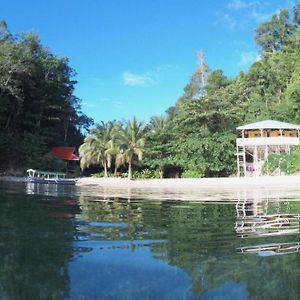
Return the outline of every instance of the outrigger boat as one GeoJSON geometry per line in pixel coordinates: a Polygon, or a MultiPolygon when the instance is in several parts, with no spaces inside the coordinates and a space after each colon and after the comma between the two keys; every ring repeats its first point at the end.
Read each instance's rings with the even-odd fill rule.
{"type": "Polygon", "coordinates": [[[71,185],[75,185],[77,181],[77,179],[73,178],[66,178],[66,174],[61,172],[56,172],[40,171],[32,169],[27,169],[28,177],[27,181],[33,183],[54,184],[71,185]]]}

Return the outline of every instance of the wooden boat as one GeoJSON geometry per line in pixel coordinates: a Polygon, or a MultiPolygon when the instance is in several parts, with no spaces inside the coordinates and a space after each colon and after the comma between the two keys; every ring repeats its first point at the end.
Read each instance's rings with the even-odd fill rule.
{"type": "Polygon", "coordinates": [[[60,172],[56,172],[40,171],[32,169],[28,169],[27,171],[28,175],[27,181],[33,183],[52,184],[71,185],[75,185],[77,181],[77,179],[73,178],[67,178],[65,173],[60,172]]]}

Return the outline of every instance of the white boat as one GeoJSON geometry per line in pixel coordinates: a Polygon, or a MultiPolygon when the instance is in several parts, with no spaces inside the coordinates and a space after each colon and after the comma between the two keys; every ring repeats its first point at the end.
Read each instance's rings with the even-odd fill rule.
{"type": "Polygon", "coordinates": [[[67,178],[65,173],[60,172],[56,172],[42,171],[32,169],[28,169],[27,171],[28,175],[27,181],[30,182],[34,183],[53,184],[71,185],[75,185],[77,181],[77,179],[73,178],[67,178]]]}

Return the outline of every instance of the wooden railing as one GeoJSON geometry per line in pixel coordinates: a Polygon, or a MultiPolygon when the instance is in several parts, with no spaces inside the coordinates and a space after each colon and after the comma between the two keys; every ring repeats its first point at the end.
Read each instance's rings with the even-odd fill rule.
{"type": "Polygon", "coordinates": [[[268,145],[299,145],[300,141],[298,137],[256,137],[254,138],[237,138],[236,141],[237,146],[241,146],[268,145]]]}

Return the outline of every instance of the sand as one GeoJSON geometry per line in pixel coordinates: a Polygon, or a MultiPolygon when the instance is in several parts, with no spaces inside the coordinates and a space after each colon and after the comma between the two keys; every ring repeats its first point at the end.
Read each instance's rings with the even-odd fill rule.
{"type": "Polygon", "coordinates": [[[100,178],[86,177],[78,179],[77,186],[121,187],[144,188],[188,188],[209,188],[207,187],[216,188],[236,188],[247,187],[252,188],[263,187],[289,187],[300,188],[300,176],[259,176],[255,177],[232,177],[188,179],[179,178],[177,179],[160,179],[138,180],[131,180],[124,178],[100,178]]]}
{"type": "Polygon", "coordinates": [[[248,199],[263,199],[279,201],[284,201],[284,199],[294,199],[296,200],[300,198],[300,176],[264,176],[260,177],[250,177],[210,178],[188,179],[161,179],[139,180],[130,180],[122,178],[80,178],[76,184],[79,188],[81,194],[84,195],[98,196],[102,199],[116,198],[137,199],[176,200],[190,200],[216,202],[238,201],[248,199]]]}
{"type": "MultiPolygon", "coordinates": [[[[107,178],[85,177],[78,178],[77,184],[76,185],[81,187],[88,186],[110,187],[114,187],[118,188],[122,187],[127,188],[127,187],[134,188],[172,188],[176,189],[205,188],[256,188],[281,187],[300,188],[300,175],[293,175],[289,176],[270,176],[236,177],[201,178],[187,178],[165,179],[154,179],[132,180],[125,178],[107,178]]],[[[10,181],[19,182],[26,181],[26,177],[0,176],[0,181],[10,181]]]]}
{"type": "MultiPolygon", "coordinates": [[[[101,178],[87,177],[79,178],[74,191],[72,192],[74,196],[78,196],[82,198],[89,198],[89,201],[102,201],[108,199],[140,199],[163,200],[185,200],[208,201],[212,202],[219,201],[238,201],[248,199],[265,199],[273,201],[284,201],[287,199],[292,199],[296,200],[300,199],[300,176],[263,176],[259,177],[242,177],[216,178],[182,179],[160,179],[138,180],[130,180],[126,178],[101,178]]],[[[25,177],[21,178],[15,177],[0,177],[0,181],[26,181],[25,177]]],[[[46,189],[48,194],[57,195],[58,191],[53,186],[46,189]]],[[[43,193],[43,189],[36,188],[31,193],[43,193]]]]}

